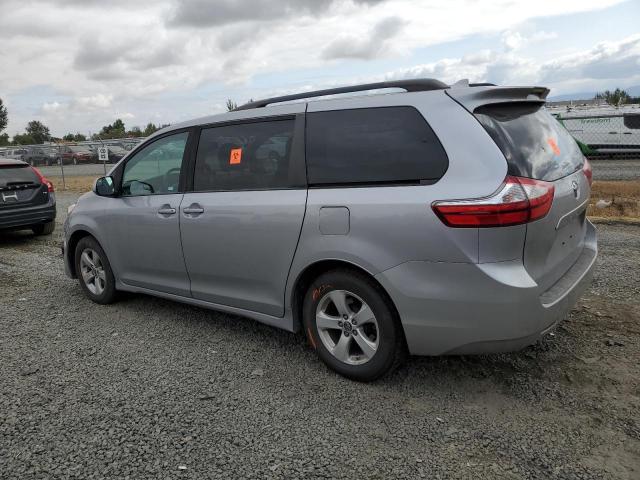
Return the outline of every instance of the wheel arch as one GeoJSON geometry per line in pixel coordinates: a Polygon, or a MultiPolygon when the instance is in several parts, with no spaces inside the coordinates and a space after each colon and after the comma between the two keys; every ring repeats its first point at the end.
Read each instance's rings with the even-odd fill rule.
{"type": "Polygon", "coordinates": [[[75,252],[78,242],[83,238],[88,236],[92,237],[99,243],[100,243],[94,235],[90,231],[83,229],[78,229],[71,234],[67,243],[67,250],[65,253],[71,274],[73,278],[77,278],[77,275],[75,261],[75,252]]]}
{"type": "Polygon", "coordinates": [[[401,330],[404,333],[398,310],[391,296],[371,272],[357,264],[345,260],[335,259],[327,259],[314,262],[306,266],[298,275],[292,289],[290,303],[292,312],[293,324],[293,330],[298,331],[302,325],[302,310],[305,293],[315,278],[329,271],[333,270],[342,269],[354,271],[365,275],[375,284],[386,297],[395,312],[396,317],[400,324],[401,330]]]}

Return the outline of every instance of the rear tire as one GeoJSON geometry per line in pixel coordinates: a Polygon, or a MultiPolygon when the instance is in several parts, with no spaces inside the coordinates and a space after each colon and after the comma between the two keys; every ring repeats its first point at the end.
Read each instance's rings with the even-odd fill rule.
{"type": "Polygon", "coordinates": [[[87,297],[95,303],[104,304],[112,303],[116,300],[117,292],[115,288],[115,279],[107,257],[104,251],[98,242],[92,236],[85,236],[78,243],[74,254],[75,266],[78,280],[83,291],[87,297]]]}
{"type": "Polygon", "coordinates": [[[49,235],[53,233],[55,229],[55,221],[53,220],[51,221],[46,223],[33,226],[32,229],[33,233],[38,236],[43,235],[49,235]]]}
{"type": "Polygon", "coordinates": [[[406,359],[406,345],[402,329],[395,308],[384,290],[368,276],[362,273],[345,269],[340,269],[321,274],[311,285],[306,293],[303,304],[303,325],[308,339],[322,361],[331,369],[344,376],[353,380],[366,382],[375,380],[397,368],[406,359]]]}

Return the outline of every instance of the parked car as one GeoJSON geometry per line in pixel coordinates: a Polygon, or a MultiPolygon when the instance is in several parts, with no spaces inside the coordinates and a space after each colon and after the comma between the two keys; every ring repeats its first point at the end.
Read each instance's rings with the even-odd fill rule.
{"type": "Polygon", "coordinates": [[[130,152],[119,146],[114,145],[110,145],[108,148],[108,153],[109,163],[113,164],[119,162],[123,157],[130,152]]]}
{"type": "Polygon", "coordinates": [[[50,166],[52,165],[59,164],[60,150],[58,146],[45,146],[43,149],[45,157],[44,160],[44,165],[50,166]]]}
{"type": "Polygon", "coordinates": [[[5,151],[4,157],[7,158],[15,159],[20,160],[24,160],[25,156],[29,153],[28,152],[27,148],[22,147],[20,148],[16,148],[5,151]]]}
{"type": "Polygon", "coordinates": [[[0,159],[0,230],[8,230],[30,229],[37,235],[47,235],[52,233],[55,227],[56,207],[56,202],[53,184],[36,168],[21,160],[7,159],[0,159]]]}
{"type": "Polygon", "coordinates": [[[54,147],[46,146],[32,146],[26,148],[27,153],[23,156],[22,160],[34,166],[46,165],[50,165],[54,163],[57,156],[57,152],[54,147]]]}
{"type": "Polygon", "coordinates": [[[58,154],[57,163],[70,164],[77,165],[83,163],[95,163],[97,160],[97,156],[89,147],[82,145],[65,145],[58,147],[58,154]]]}
{"type": "Polygon", "coordinates": [[[232,112],[174,125],[148,138],[76,203],[66,221],[63,254],[67,274],[78,279],[85,296],[98,303],[114,302],[118,291],[139,292],[246,316],[289,331],[302,330],[321,359],[333,370],[355,380],[370,381],[393,369],[408,353],[416,355],[467,354],[518,350],[533,343],[555,327],[588,284],[597,254],[596,231],[585,215],[590,192],[592,171],[570,134],[543,109],[548,89],[539,87],[449,86],[434,79],[387,82],[313,92],[252,102],[232,112]],[[294,103],[288,101],[385,88],[405,89],[408,93],[364,95],[294,103]]]}

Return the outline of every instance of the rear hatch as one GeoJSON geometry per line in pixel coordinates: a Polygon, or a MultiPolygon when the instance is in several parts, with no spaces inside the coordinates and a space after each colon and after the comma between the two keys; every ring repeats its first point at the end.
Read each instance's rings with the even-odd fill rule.
{"type": "Polygon", "coordinates": [[[14,208],[35,206],[45,204],[48,200],[48,186],[42,183],[35,171],[27,164],[20,162],[0,161],[0,211],[14,208]]]}
{"type": "Polygon", "coordinates": [[[585,160],[575,140],[544,108],[542,102],[513,101],[480,105],[473,110],[474,114],[504,154],[508,164],[508,174],[548,182],[554,186],[554,196],[551,208],[546,216],[527,224],[523,258],[525,267],[534,280],[545,290],[549,288],[566,273],[578,258],[583,250],[586,231],[586,210],[590,193],[590,182],[583,170],[585,160]]]}

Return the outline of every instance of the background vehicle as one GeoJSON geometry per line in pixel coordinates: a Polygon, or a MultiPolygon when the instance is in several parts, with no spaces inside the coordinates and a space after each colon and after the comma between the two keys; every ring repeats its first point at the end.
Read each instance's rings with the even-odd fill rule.
{"type": "Polygon", "coordinates": [[[97,159],[97,155],[91,151],[89,147],[81,145],[65,145],[58,147],[58,163],[62,162],[65,164],[72,164],[76,165],[82,163],[94,163],[97,159]]]}
{"type": "Polygon", "coordinates": [[[550,113],[560,120],[568,131],[578,140],[594,149],[602,149],[612,151],[638,151],[640,147],[640,105],[627,105],[616,107],[599,105],[601,106],[577,106],[570,109],[556,107],[549,109],[550,113]]]}
{"type": "Polygon", "coordinates": [[[125,155],[130,152],[121,147],[116,145],[108,145],[108,151],[109,163],[116,163],[120,161],[125,155]]]}
{"type": "Polygon", "coordinates": [[[23,160],[26,155],[28,154],[28,150],[25,148],[15,148],[11,149],[5,150],[3,157],[8,158],[20,160],[23,160]]]}
{"type": "Polygon", "coordinates": [[[450,86],[436,80],[425,79],[378,83],[254,101],[231,112],[173,126],[147,139],[76,204],[65,225],[65,268],[94,302],[110,303],[118,290],[146,293],[247,316],[290,331],[302,329],[321,359],[334,370],[356,380],[372,380],[396,367],[408,352],[417,355],[464,354],[515,350],[535,342],[563,318],[589,282],[597,251],[595,229],[585,218],[592,173],[572,136],[542,108],[548,91],[542,87],[450,86]],[[384,88],[404,89],[407,93],[352,96],[300,103],[285,103],[294,100],[384,88]]]}
{"type": "Polygon", "coordinates": [[[35,168],[20,160],[0,159],[0,230],[13,229],[30,229],[38,235],[53,233],[55,227],[56,203],[53,184],[47,179],[35,168]]]}
{"type": "Polygon", "coordinates": [[[57,157],[57,150],[55,147],[45,146],[32,146],[27,148],[27,153],[23,156],[23,160],[31,165],[35,166],[46,165],[50,165],[54,164],[57,157]]]}

